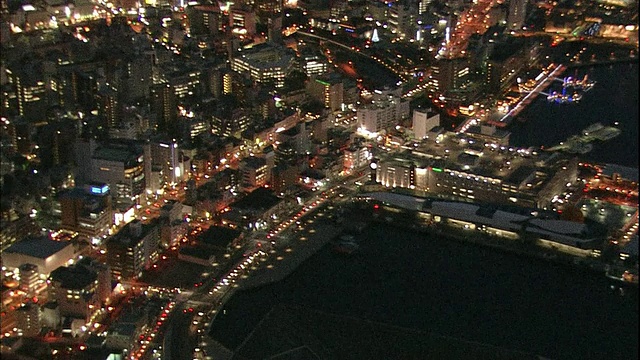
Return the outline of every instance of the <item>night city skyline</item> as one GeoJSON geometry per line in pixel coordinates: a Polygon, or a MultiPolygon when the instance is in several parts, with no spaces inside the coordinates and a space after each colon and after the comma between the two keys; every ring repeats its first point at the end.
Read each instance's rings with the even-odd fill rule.
{"type": "Polygon", "coordinates": [[[0,257],[2,293],[0,353],[8,359],[581,359],[636,359],[638,355],[638,7],[638,0],[234,0],[0,0],[0,257]]]}

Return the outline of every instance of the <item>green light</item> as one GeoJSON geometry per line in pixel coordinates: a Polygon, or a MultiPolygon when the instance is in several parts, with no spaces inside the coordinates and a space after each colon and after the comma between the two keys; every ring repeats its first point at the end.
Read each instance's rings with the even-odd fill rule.
{"type": "Polygon", "coordinates": [[[323,84],[321,85],[329,86],[330,84],[330,83],[317,79],[316,78],[316,82],[323,84]]]}
{"type": "Polygon", "coordinates": [[[443,169],[437,168],[436,169],[435,167],[431,169],[435,172],[443,172],[443,169]]]}

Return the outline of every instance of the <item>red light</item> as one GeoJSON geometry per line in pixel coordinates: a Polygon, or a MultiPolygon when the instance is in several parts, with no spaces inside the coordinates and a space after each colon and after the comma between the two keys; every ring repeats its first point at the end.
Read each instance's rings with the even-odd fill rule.
{"type": "Polygon", "coordinates": [[[374,207],[374,209],[379,209],[379,205],[377,204],[375,204],[374,207]]]}

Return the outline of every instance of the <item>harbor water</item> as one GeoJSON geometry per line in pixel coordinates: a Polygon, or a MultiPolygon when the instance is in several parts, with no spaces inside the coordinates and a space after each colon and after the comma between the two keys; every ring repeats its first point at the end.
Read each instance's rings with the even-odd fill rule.
{"type": "Polygon", "coordinates": [[[225,312],[217,317],[212,333],[213,337],[231,349],[236,349],[272,307],[278,304],[292,304],[330,313],[378,322],[539,355],[552,359],[636,359],[638,352],[638,287],[627,289],[624,295],[610,289],[610,280],[600,274],[455,241],[396,228],[391,231],[385,224],[374,224],[356,237],[360,247],[355,255],[347,257],[336,255],[328,245],[303,264],[290,276],[279,283],[247,291],[239,291],[225,306],[225,312]]]}
{"type": "MultiPolygon", "coordinates": [[[[567,69],[563,76],[577,76],[581,79],[586,73],[590,79],[597,82],[592,89],[584,93],[581,101],[577,103],[565,104],[550,103],[542,94],[520,113],[509,129],[512,133],[510,143],[518,147],[543,146],[547,148],[567,140],[570,136],[578,134],[589,125],[599,122],[606,126],[617,126],[621,131],[620,135],[606,142],[594,141],[592,151],[579,157],[599,163],[609,163],[638,168],[638,94],[639,90],[638,79],[638,62],[602,66],[571,68],[567,69]]],[[[547,92],[555,90],[560,92],[562,87],[560,82],[555,82],[547,92]]]]}

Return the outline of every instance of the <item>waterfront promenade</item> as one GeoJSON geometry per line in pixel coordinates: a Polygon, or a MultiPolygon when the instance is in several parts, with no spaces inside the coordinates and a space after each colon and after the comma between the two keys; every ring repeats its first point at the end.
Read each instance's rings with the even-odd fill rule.
{"type": "Polygon", "coordinates": [[[303,241],[292,235],[285,242],[276,253],[268,257],[264,263],[246,279],[241,283],[239,289],[244,290],[266,285],[280,281],[287,277],[299,266],[312,256],[334,238],[341,232],[341,228],[327,224],[322,224],[314,227],[316,231],[303,241]],[[283,253],[287,255],[284,256],[278,256],[283,253]],[[287,252],[287,248],[292,250],[287,252]]]}

